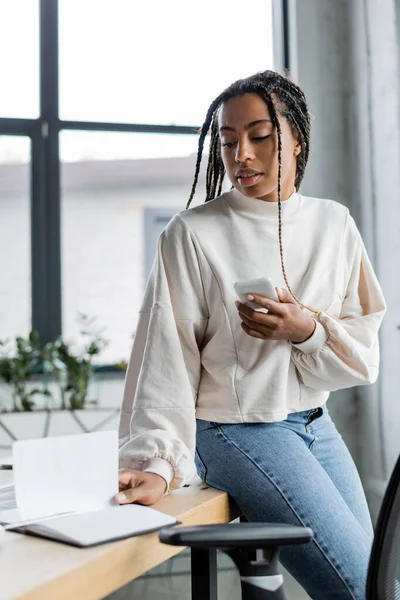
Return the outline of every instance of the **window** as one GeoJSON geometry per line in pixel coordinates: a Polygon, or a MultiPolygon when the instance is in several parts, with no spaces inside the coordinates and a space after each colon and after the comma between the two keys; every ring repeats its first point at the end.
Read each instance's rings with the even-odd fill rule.
{"type": "Polygon", "coordinates": [[[0,283],[0,339],[13,338],[17,335],[25,335],[30,331],[31,320],[30,231],[30,138],[5,136],[0,136],[0,270],[1,274],[0,283]]]}
{"type": "Polygon", "coordinates": [[[39,113],[39,0],[0,0],[0,54],[2,58],[0,62],[0,79],[1,83],[0,106],[0,117],[37,118],[39,113]]]}
{"type": "Polygon", "coordinates": [[[204,0],[196,3],[185,0],[157,0],[151,3],[122,0],[103,1],[95,0],[60,0],[60,113],[62,119],[79,120],[187,125],[200,125],[213,98],[234,80],[272,66],[272,14],[271,0],[253,0],[250,11],[251,27],[242,27],[243,6],[227,1],[204,0]]]}

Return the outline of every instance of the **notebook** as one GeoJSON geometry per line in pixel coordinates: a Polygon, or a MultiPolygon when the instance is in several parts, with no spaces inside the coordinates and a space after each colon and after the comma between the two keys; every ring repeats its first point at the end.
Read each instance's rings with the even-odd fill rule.
{"type": "MultiPolygon", "coordinates": [[[[81,513],[75,513],[59,517],[53,517],[38,523],[9,530],[42,537],[78,547],[87,547],[156,531],[164,527],[177,524],[176,519],[164,513],[148,507],[130,504],[122,506],[116,506],[94,511],[81,513]]],[[[16,511],[0,511],[0,522],[4,525],[16,521],[15,516],[16,511]]]]}
{"type": "Polygon", "coordinates": [[[17,527],[14,531],[43,537],[79,547],[86,547],[151,532],[177,523],[175,518],[152,508],[139,505],[117,505],[113,499],[118,490],[118,436],[116,430],[14,442],[13,447],[13,469],[16,507],[12,508],[9,492],[7,502],[0,502],[0,524],[5,525],[30,520],[29,525],[17,527]]]}

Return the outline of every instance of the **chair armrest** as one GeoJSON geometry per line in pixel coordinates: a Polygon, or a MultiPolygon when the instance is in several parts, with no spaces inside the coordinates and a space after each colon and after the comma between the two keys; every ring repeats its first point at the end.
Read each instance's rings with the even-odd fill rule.
{"type": "Polygon", "coordinates": [[[161,542],[172,545],[202,548],[235,548],[235,547],[256,549],[271,548],[306,543],[313,539],[313,532],[310,528],[281,524],[257,523],[240,523],[209,525],[189,527],[175,527],[162,529],[158,535],[161,542]]]}

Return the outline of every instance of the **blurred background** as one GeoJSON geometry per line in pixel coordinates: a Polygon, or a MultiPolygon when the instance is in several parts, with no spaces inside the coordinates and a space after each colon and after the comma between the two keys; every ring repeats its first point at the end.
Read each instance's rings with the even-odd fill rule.
{"type": "MultiPolygon", "coordinates": [[[[377,385],[332,393],[328,406],[360,470],[373,518],[377,516],[385,486],[400,449],[400,285],[398,280],[400,252],[400,181],[399,64],[400,0],[256,0],[246,4],[233,0],[171,1],[101,0],[0,0],[0,459],[10,455],[12,440],[117,427],[126,365],[136,328],[137,316],[159,234],[174,213],[184,208],[192,185],[199,128],[214,97],[233,80],[269,68],[288,73],[306,92],[312,117],[312,151],[301,193],[336,200],[348,206],[360,229],[389,306],[381,333],[381,374],[377,385]]],[[[147,577],[140,598],[186,598],[173,592],[178,576],[169,585],[150,588],[147,577]]],[[[201,177],[194,204],[204,202],[204,181],[201,177]]],[[[170,564],[160,580],[174,571],[170,564]]]]}

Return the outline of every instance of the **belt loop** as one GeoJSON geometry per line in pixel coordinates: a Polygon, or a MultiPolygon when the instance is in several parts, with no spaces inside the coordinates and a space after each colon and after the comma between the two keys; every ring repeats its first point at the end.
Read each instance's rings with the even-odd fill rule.
{"type": "Polygon", "coordinates": [[[311,410],[309,416],[309,422],[311,422],[320,417],[323,413],[323,411],[321,407],[318,407],[318,408],[311,410]]]}

